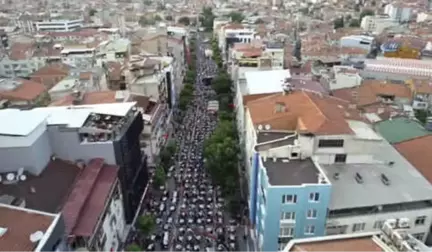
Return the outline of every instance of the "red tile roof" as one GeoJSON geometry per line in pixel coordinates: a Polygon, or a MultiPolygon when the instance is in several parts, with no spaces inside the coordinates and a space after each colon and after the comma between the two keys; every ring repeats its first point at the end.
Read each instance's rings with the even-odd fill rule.
{"type": "Polygon", "coordinates": [[[118,169],[117,166],[104,165],[96,181],[93,189],[90,196],[86,202],[79,218],[72,232],[73,235],[87,237],[91,236],[94,232],[99,218],[104,210],[106,204],[108,200],[110,195],[111,189],[115,184],[118,169]]]}
{"type": "Polygon", "coordinates": [[[91,194],[93,188],[102,169],[104,165],[104,160],[100,158],[96,158],[91,160],[87,166],[82,172],[79,177],[66,203],[63,208],[62,212],[64,217],[66,229],[66,234],[71,234],[73,230],[76,226],[82,213],[84,207],[91,194]]]}
{"type": "Polygon", "coordinates": [[[18,79],[22,84],[20,85],[16,88],[12,90],[4,91],[0,91],[0,98],[16,101],[32,101],[34,100],[46,91],[45,87],[43,84],[36,82],[28,80],[22,79],[18,79]]]}

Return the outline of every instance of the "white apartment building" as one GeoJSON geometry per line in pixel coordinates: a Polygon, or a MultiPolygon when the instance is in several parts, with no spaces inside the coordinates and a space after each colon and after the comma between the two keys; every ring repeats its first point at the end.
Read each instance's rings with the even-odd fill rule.
{"type": "MultiPolygon", "coordinates": [[[[361,115],[346,102],[333,97],[305,91],[291,91],[248,102],[245,118],[245,148],[247,160],[250,164],[247,170],[250,174],[254,153],[259,153],[260,158],[266,163],[267,171],[271,170],[268,165],[281,159],[289,163],[291,159],[301,160],[312,158],[315,167],[320,173],[314,177],[322,178],[322,183],[331,185],[331,196],[325,208],[327,209],[325,234],[329,235],[379,231],[386,220],[407,218],[410,227],[407,231],[425,240],[432,222],[432,186],[396,149],[372,129],[371,125],[361,121],[361,115]]],[[[275,199],[270,194],[266,196],[268,200],[275,199]]],[[[292,192],[296,187],[285,186],[292,192]]]]}
{"type": "Polygon", "coordinates": [[[83,27],[83,19],[48,19],[50,20],[39,21],[41,22],[36,22],[36,30],[39,32],[62,32],[73,31],[79,28],[83,27]]]}
{"type": "Polygon", "coordinates": [[[94,66],[96,49],[94,48],[89,48],[85,45],[81,46],[63,46],[59,44],[57,46],[61,51],[61,61],[66,64],[76,67],[82,68],[86,68],[94,66]]]}
{"type": "Polygon", "coordinates": [[[228,24],[226,25],[221,27],[219,31],[218,38],[218,43],[219,47],[223,53],[224,55],[226,52],[226,48],[229,44],[238,43],[251,43],[255,37],[255,33],[254,29],[245,28],[241,25],[233,24],[228,24]]]}
{"type": "Polygon", "coordinates": [[[367,32],[370,32],[375,34],[379,34],[381,33],[387,28],[399,25],[399,23],[395,20],[387,16],[366,16],[362,18],[361,25],[360,25],[363,30],[367,32]]]}
{"type": "Polygon", "coordinates": [[[106,62],[113,61],[117,61],[122,63],[128,58],[131,53],[131,43],[129,39],[125,39],[121,38],[122,39],[108,40],[103,42],[96,47],[95,50],[96,66],[102,66],[106,62]]]}
{"type": "Polygon", "coordinates": [[[329,82],[329,86],[330,90],[335,90],[339,89],[356,87],[361,85],[362,78],[361,77],[358,70],[350,66],[334,66],[333,69],[334,75],[334,79],[329,82]]]}
{"type": "Polygon", "coordinates": [[[285,55],[284,45],[282,43],[272,42],[268,42],[265,46],[264,52],[267,55],[271,58],[271,63],[272,69],[276,70],[277,69],[283,69],[284,65],[284,61],[285,55]]]}
{"type": "Polygon", "coordinates": [[[375,39],[374,37],[362,35],[351,35],[349,36],[345,36],[340,39],[340,46],[343,47],[352,47],[370,51],[376,46],[375,39]]]}
{"type": "Polygon", "coordinates": [[[6,77],[10,78],[21,77],[26,77],[40,68],[45,66],[46,62],[44,57],[31,57],[31,56],[24,58],[13,58],[6,55],[0,60],[0,75],[6,77]]]}
{"type": "Polygon", "coordinates": [[[413,14],[413,10],[411,6],[405,5],[401,2],[394,2],[396,3],[391,3],[385,6],[384,13],[388,15],[391,19],[395,20],[398,22],[407,22],[411,20],[413,14]]]}

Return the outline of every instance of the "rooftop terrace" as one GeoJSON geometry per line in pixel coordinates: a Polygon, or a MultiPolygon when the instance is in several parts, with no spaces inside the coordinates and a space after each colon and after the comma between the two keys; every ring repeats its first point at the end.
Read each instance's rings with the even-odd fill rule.
{"type": "Polygon", "coordinates": [[[266,169],[266,172],[269,179],[269,183],[272,185],[283,185],[290,186],[306,184],[313,184],[318,183],[318,177],[319,171],[316,167],[314,163],[310,158],[303,160],[276,159],[275,159],[269,158],[267,160],[263,160],[263,164],[266,169]]]}

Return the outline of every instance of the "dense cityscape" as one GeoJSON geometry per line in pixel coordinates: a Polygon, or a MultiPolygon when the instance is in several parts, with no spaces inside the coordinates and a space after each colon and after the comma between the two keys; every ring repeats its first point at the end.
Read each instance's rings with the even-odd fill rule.
{"type": "Polygon", "coordinates": [[[432,250],[432,119],[432,6],[428,0],[389,1],[367,0],[268,0],[264,1],[250,0],[93,0],[86,2],[68,0],[2,1],[0,13],[0,251],[282,251],[286,252],[351,251],[415,252],[432,250]]]}

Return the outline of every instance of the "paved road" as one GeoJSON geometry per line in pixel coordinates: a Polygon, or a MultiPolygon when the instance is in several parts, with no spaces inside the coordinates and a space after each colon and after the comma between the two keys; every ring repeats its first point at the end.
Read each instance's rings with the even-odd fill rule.
{"type": "Polygon", "coordinates": [[[175,136],[178,150],[174,158],[175,164],[169,171],[166,186],[160,190],[154,190],[151,194],[151,205],[147,212],[151,212],[157,216],[157,229],[148,244],[147,250],[191,251],[203,251],[207,249],[225,251],[232,245],[231,250],[247,250],[251,247],[243,240],[244,228],[231,220],[228,213],[223,211],[224,201],[221,196],[220,189],[213,183],[204,169],[203,148],[204,142],[212,133],[217,123],[217,118],[207,112],[207,104],[210,96],[214,96],[214,92],[203,84],[201,78],[209,73],[217,73],[217,67],[211,59],[205,58],[204,53],[206,45],[201,44],[201,40],[198,36],[197,65],[197,79],[195,85],[195,94],[181,124],[174,124],[177,128],[175,136]]]}

